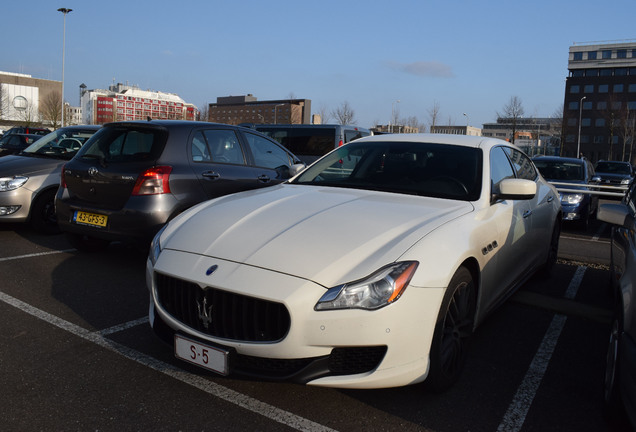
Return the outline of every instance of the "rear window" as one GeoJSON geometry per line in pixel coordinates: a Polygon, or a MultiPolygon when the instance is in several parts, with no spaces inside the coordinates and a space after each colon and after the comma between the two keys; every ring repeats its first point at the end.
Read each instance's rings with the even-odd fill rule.
{"type": "Polygon", "coordinates": [[[83,147],[79,154],[80,158],[94,158],[107,163],[112,162],[131,162],[157,159],[163,150],[167,137],[167,131],[155,128],[106,127],[96,134],[93,139],[87,145],[83,147]]]}
{"type": "Polygon", "coordinates": [[[256,130],[274,139],[298,156],[306,155],[311,156],[322,156],[332,150],[336,147],[336,133],[334,128],[292,128],[288,129],[282,128],[262,128],[256,127],[256,130]]]}

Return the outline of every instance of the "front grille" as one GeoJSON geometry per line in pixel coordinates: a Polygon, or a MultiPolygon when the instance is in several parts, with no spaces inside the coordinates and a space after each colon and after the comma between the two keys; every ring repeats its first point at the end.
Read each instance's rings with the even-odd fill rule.
{"type": "Polygon", "coordinates": [[[282,340],[288,332],[290,327],[290,316],[285,306],[279,303],[255,298],[209,287],[202,289],[196,284],[155,272],[155,277],[159,304],[174,318],[189,327],[207,335],[229,340],[256,342],[272,342],[282,340]]]}
{"type": "Polygon", "coordinates": [[[387,346],[372,346],[370,347],[361,347],[339,348],[333,349],[329,359],[329,369],[333,375],[345,375],[368,372],[376,368],[382,360],[387,350],[387,346]]]}

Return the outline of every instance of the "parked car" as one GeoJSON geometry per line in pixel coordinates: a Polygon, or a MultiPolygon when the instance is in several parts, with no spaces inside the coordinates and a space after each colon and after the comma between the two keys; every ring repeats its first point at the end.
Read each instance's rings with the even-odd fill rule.
{"type": "Polygon", "coordinates": [[[611,287],[615,302],[614,314],[608,347],[605,377],[604,397],[606,413],[612,418],[625,412],[632,427],[636,431],[636,254],[636,239],[633,234],[636,224],[636,184],[632,184],[629,192],[620,204],[613,203],[601,204],[597,219],[613,224],[612,230],[610,275],[611,287]]]}
{"type": "Polygon", "coordinates": [[[607,161],[601,160],[596,163],[595,168],[596,174],[601,178],[601,184],[609,186],[618,186],[626,189],[632,181],[634,177],[634,171],[632,166],[629,162],[613,161],[607,161]]]}
{"type": "Polygon", "coordinates": [[[595,217],[598,206],[598,194],[586,193],[595,191],[594,185],[598,185],[601,179],[595,173],[594,168],[588,160],[582,159],[552,156],[538,156],[533,159],[535,165],[544,178],[549,182],[554,183],[559,191],[564,221],[575,221],[583,226],[587,227],[589,220],[595,217]]]}
{"type": "Polygon", "coordinates": [[[42,137],[42,135],[28,134],[9,134],[3,136],[0,140],[0,157],[12,154],[18,154],[23,150],[42,137]]]}
{"type": "Polygon", "coordinates": [[[59,224],[74,247],[83,250],[103,249],[111,241],[133,241],[141,244],[149,243],[154,235],[166,222],[193,205],[205,200],[235,192],[275,185],[291,177],[295,172],[304,167],[296,157],[276,142],[255,131],[234,126],[203,122],[181,121],[138,121],[107,123],[87,145],[80,150],[74,159],[66,164],[62,172],[62,186],[57,193],[56,208],[59,224]]]}
{"type": "Polygon", "coordinates": [[[150,322],[157,335],[173,346],[177,357],[218,373],[288,380],[320,386],[351,388],[395,387],[425,381],[437,391],[449,387],[459,378],[466,356],[468,338],[479,323],[538,269],[549,270],[557,258],[561,213],[557,190],[540,176],[530,158],[508,142],[489,138],[449,135],[391,134],[362,138],[334,150],[288,182],[267,189],[240,193],[202,203],[177,217],[159,232],[151,245],[146,277],[151,297],[150,322]]]}
{"type": "Polygon", "coordinates": [[[322,124],[317,125],[309,124],[245,124],[250,127],[276,140],[296,155],[304,162],[309,164],[336,148],[356,139],[372,135],[370,130],[356,126],[350,125],[322,124]]]}
{"type": "Polygon", "coordinates": [[[54,208],[54,197],[60,182],[60,174],[62,166],[66,161],[70,160],[80,146],[99,129],[99,126],[68,126],[52,132],[38,140],[24,150],[18,155],[11,155],[0,158],[0,222],[29,222],[36,230],[47,233],[54,233],[58,231],[54,208]]]}
{"type": "Polygon", "coordinates": [[[30,134],[39,135],[43,136],[48,134],[52,131],[46,128],[42,128],[26,126],[15,126],[4,132],[4,135],[15,134],[30,134]]]}

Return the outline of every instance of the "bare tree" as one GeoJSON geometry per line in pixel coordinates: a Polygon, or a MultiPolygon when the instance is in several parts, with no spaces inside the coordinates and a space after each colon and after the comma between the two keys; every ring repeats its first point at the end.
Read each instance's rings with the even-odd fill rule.
{"type": "Polygon", "coordinates": [[[415,116],[411,116],[406,119],[401,121],[403,124],[410,127],[417,129],[418,132],[422,131],[426,128],[425,127],[415,116]]]}
{"type": "Polygon", "coordinates": [[[352,109],[347,101],[344,101],[338,108],[334,110],[331,114],[336,120],[339,124],[344,125],[349,124],[353,124],[356,122],[355,117],[355,113],[353,109],[352,109]]]}
{"type": "Polygon", "coordinates": [[[328,110],[324,105],[321,105],[316,112],[316,113],[320,118],[320,123],[325,124],[329,123],[331,119],[331,114],[328,110]]]}
{"type": "Polygon", "coordinates": [[[209,122],[209,104],[207,103],[198,108],[199,109],[197,115],[197,120],[207,122],[209,122]]]}
{"type": "Polygon", "coordinates": [[[440,111],[440,105],[438,101],[433,101],[433,103],[432,107],[428,110],[429,120],[429,132],[432,132],[437,123],[440,111]]]}
{"type": "Polygon", "coordinates": [[[523,117],[524,113],[524,109],[520,98],[516,96],[512,96],[507,104],[503,107],[503,111],[501,113],[497,113],[497,117],[503,119],[509,120],[512,128],[512,133],[511,142],[514,143],[515,141],[515,137],[519,120],[523,117]]]}
{"type": "Polygon", "coordinates": [[[43,98],[42,103],[40,107],[40,112],[42,119],[44,123],[50,124],[53,129],[60,127],[61,121],[61,92],[50,92],[43,98]]]}
{"type": "Polygon", "coordinates": [[[619,121],[619,131],[623,144],[622,155],[621,160],[631,162],[632,158],[633,144],[634,138],[636,131],[636,113],[627,106],[622,112],[619,121]],[[626,152],[628,151],[627,159],[626,156],[626,152]],[[628,144],[630,148],[627,148],[628,144]]]}

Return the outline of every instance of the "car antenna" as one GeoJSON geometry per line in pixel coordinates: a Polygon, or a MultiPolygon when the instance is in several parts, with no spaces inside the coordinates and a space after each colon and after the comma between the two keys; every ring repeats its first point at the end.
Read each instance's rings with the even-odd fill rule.
{"type": "Polygon", "coordinates": [[[148,120],[150,122],[152,119],[149,115],[147,118],[147,122],[148,120]]]}

